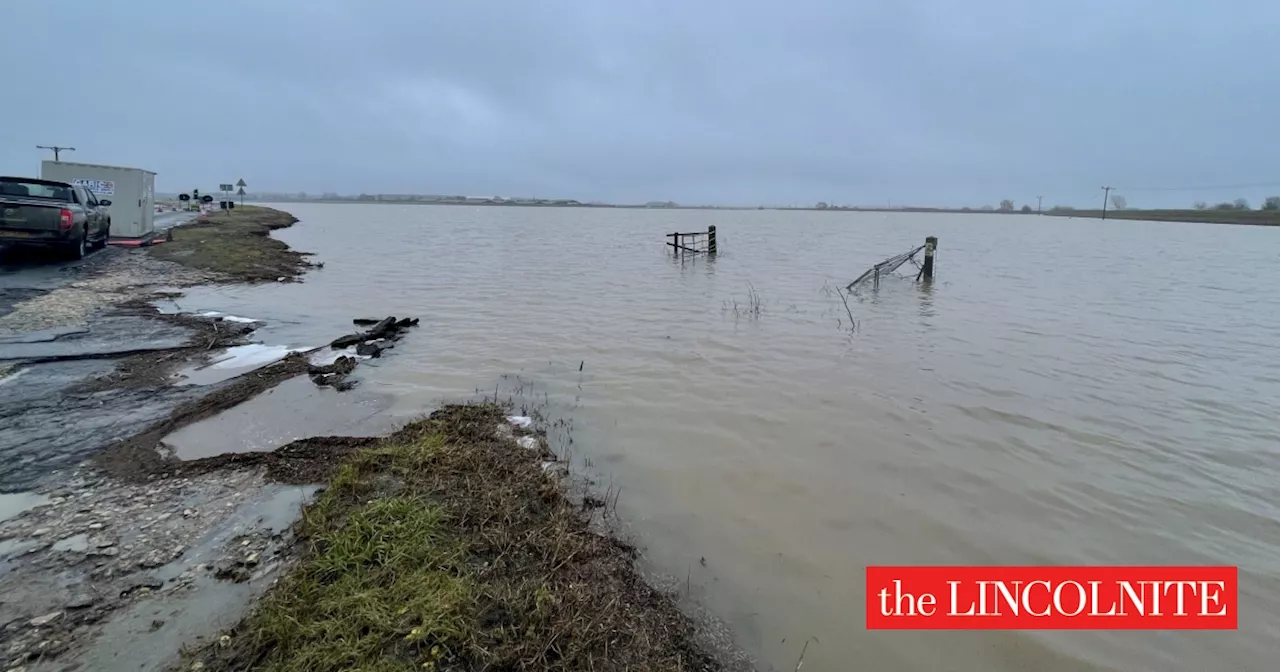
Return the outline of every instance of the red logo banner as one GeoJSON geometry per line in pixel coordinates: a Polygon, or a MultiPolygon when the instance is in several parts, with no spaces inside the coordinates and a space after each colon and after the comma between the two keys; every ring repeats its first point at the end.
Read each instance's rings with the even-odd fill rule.
{"type": "Polygon", "coordinates": [[[1164,567],[1079,566],[1075,567],[1013,567],[873,566],[866,569],[866,621],[868,629],[1028,629],[1237,630],[1237,568],[1228,566],[1164,567]]]}

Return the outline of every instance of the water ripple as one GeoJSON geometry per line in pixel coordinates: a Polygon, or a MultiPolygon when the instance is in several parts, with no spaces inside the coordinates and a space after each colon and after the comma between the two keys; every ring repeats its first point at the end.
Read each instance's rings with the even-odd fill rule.
{"type": "Polygon", "coordinates": [[[648,547],[647,563],[690,580],[768,666],[790,670],[806,637],[818,637],[805,659],[814,669],[847,669],[849,660],[866,661],[869,669],[1026,670],[1267,670],[1280,623],[1280,527],[1274,485],[1280,478],[1275,400],[1280,398],[1280,295],[1271,290],[1280,231],[1259,228],[1001,216],[310,205],[286,206],[303,221],[279,236],[326,263],[302,284],[211,290],[183,299],[199,309],[275,317],[271,342],[298,345],[348,328],[353,315],[420,315],[424,324],[369,381],[396,396],[406,416],[519,371],[575,407],[575,450],[596,461],[599,478],[625,487],[620,506],[648,547]],[[1239,632],[1219,637],[1160,633],[869,633],[861,628],[861,566],[870,563],[1238,563],[1249,610],[1239,632]],[[821,287],[842,284],[875,262],[921,243],[926,235],[939,235],[938,280],[930,287],[891,278],[848,302],[860,329],[851,335],[844,306],[821,287]],[[720,232],[720,259],[674,259],[663,252],[664,233],[704,229],[712,223],[720,232]],[[746,302],[749,282],[764,301],[760,317],[732,312],[746,302]]]}

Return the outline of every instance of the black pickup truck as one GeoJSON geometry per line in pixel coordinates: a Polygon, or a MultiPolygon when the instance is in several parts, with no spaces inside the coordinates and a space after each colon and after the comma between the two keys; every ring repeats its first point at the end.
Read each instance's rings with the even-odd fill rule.
{"type": "Polygon", "coordinates": [[[0,246],[19,245],[53,247],[63,251],[70,257],[76,259],[83,258],[89,249],[105,247],[110,235],[110,200],[98,200],[94,194],[81,186],[68,183],[31,178],[0,177],[0,246]]]}

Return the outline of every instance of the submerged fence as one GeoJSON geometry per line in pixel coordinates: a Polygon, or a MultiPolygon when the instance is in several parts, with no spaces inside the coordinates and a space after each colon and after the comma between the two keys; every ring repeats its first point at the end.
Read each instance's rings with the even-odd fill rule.
{"type": "Polygon", "coordinates": [[[674,255],[687,254],[705,254],[712,257],[717,254],[716,226],[711,225],[706,232],[696,232],[684,233],[676,232],[665,235],[670,239],[667,243],[672,249],[674,255]]]}
{"type": "Polygon", "coordinates": [[[937,242],[937,237],[931,236],[926,238],[925,244],[904,253],[890,257],[878,263],[847,285],[846,291],[852,291],[855,287],[869,279],[878,287],[881,276],[892,273],[908,261],[913,261],[916,254],[924,251],[924,264],[917,264],[920,269],[916,276],[917,280],[923,279],[930,282],[933,278],[934,264],[934,258],[937,242]]]}

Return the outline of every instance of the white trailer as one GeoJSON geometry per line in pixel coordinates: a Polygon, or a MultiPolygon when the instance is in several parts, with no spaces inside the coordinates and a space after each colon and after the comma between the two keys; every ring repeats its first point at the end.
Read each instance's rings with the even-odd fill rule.
{"type": "Polygon", "coordinates": [[[111,237],[140,238],[154,233],[154,172],[142,169],[81,163],[44,160],[42,164],[41,177],[45,179],[79,184],[96,194],[98,198],[111,201],[111,237]]]}

